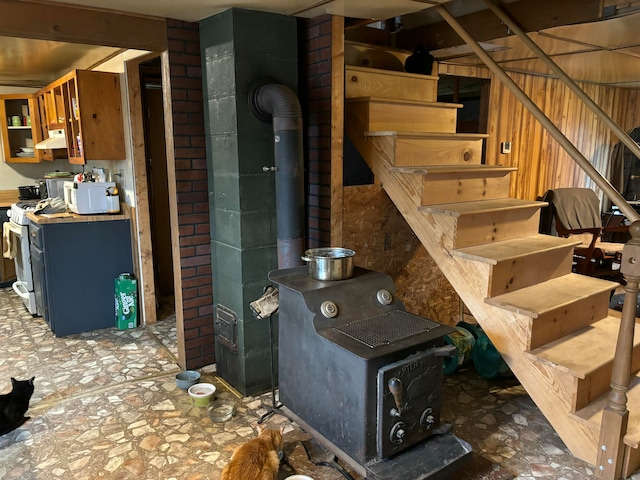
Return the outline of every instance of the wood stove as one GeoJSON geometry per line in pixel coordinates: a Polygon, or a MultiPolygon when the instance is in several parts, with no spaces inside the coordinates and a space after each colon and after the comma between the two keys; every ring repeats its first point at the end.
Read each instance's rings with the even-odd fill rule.
{"type": "Polygon", "coordinates": [[[409,313],[395,296],[395,286],[388,275],[355,267],[352,278],[338,281],[321,281],[310,278],[306,266],[269,272],[269,279],[279,285],[279,383],[280,401],[295,420],[366,478],[415,480],[427,478],[447,478],[471,452],[471,446],[440,428],[442,373],[442,356],[451,355],[454,347],[444,344],[443,337],[455,329],[409,313]]]}

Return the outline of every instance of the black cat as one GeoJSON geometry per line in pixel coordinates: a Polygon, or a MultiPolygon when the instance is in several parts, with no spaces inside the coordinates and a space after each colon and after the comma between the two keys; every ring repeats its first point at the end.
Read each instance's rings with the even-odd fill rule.
{"type": "Polygon", "coordinates": [[[406,73],[413,73],[427,75],[431,75],[433,66],[434,58],[429,52],[428,48],[421,45],[423,44],[418,44],[411,55],[406,58],[404,68],[406,73]]]}
{"type": "Polygon", "coordinates": [[[29,407],[29,402],[34,390],[34,382],[35,376],[28,380],[17,380],[11,377],[12,387],[12,391],[7,394],[0,395],[0,436],[8,433],[19,427],[31,418],[24,416],[29,407]]]}

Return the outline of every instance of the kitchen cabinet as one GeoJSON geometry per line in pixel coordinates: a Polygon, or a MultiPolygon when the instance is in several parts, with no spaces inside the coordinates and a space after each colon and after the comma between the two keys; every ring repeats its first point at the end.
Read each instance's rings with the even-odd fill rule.
{"type": "Polygon", "coordinates": [[[122,160],[126,158],[122,112],[122,106],[119,75],[113,73],[83,70],[74,70],[39,91],[34,96],[38,98],[39,114],[47,129],[64,129],[66,134],[67,148],[69,163],[76,164],[85,164],[90,160],[122,160]]]}
{"type": "Polygon", "coordinates": [[[36,112],[34,97],[30,94],[9,94],[0,96],[0,127],[2,138],[4,162],[9,163],[36,163],[41,161],[33,147],[39,140],[39,118],[36,112]],[[13,124],[13,118],[17,119],[17,125],[13,124]]]}
{"type": "Polygon", "coordinates": [[[115,326],[115,309],[114,305],[115,279],[119,274],[132,272],[132,253],[129,218],[120,220],[59,222],[53,221],[41,224],[31,221],[29,227],[31,258],[37,309],[57,337],[115,326]]]}

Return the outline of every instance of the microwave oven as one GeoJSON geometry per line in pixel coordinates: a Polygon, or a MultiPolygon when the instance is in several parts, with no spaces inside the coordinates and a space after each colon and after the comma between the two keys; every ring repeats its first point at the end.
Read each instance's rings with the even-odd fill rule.
{"type": "Polygon", "coordinates": [[[88,182],[66,181],[64,184],[64,199],[70,211],[79,214],[90,214],[119,213],[120,209],[119,196],[114,182],[88,182]]]}

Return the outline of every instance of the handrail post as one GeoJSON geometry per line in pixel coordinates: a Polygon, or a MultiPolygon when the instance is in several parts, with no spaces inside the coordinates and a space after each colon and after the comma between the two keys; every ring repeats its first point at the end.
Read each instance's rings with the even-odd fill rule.
{"type": "Polygon", "coordinates": [[[631,239],[623,248],[621,264],[621,271],[626,282],[625,289],[625,295],[612,370],[610,386],[611,390],[608,396],[607,405],[604,409],[601,424],[599,445],[596,466],[596,475],[603,480],[617,480],[622,476],[623,461],[625,449],[623,438],[626,433],[629,413],[627,409],[627,391],[630,383],[637,299],[640,279],[640,221],[636,221],[630,226],[631,239]]]}

